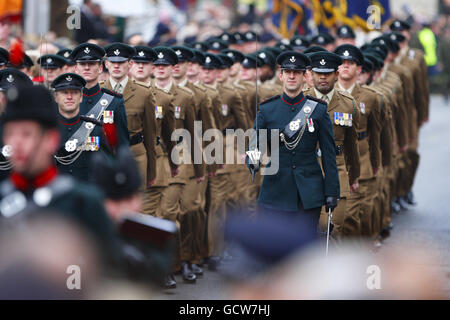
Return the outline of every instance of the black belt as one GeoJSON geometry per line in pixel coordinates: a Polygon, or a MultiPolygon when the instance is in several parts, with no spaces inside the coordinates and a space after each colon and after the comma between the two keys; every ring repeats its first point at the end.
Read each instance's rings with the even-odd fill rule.
{"type": "MultiPolygon", "coordinates": [[[[344,146],[342,145],[337,145],[335,149],[336,155],[342,155],[344,150],[344,146]]],[[[321,149],[317,149],[317,157],[322,157],[321,149]]]]}
{"type": "Polygon", "coordinates": [[[132,136],[131,135],[130,142],[130,146],[131,146],[135,145],[144,141],[144,136],[142,132],[137,134],[136,134],[132,136]]]}
{"type": "Polygon", "coordinates": [[[358,140],[362,140],[368,137],[368,135],[367,131],[362,131],[364,132],[358,132],[358,140]]]}

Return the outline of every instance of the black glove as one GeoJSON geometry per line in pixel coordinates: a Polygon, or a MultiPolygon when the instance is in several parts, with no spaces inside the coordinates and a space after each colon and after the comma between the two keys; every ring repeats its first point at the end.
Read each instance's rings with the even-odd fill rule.
{"type": "Polygon", "coordinates": [[[327,197],[326,200],[326,210],[327,214],[330,208],[332,212],[337,206],[338,200],[338,198],[337,197],[327,197]]]}

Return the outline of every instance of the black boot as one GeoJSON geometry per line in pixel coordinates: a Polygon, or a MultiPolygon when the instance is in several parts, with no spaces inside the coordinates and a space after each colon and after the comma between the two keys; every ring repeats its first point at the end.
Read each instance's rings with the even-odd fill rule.
{"type": "Polygon", "coordinates": [[[399,205],[401,209],[402,210],[406,211],[410,208],[409,207],[407,203],[403,197],[399,197],[397,200],[397,202],[399,205]]]}
{"type": "Polygon", "coordinates": [[[201,268],[196,264],[192,263],[190,267],[191,267],[192,272],[198,277],[203,275],[203,269],[201,268]]]}
{"type": "Polygon", "coordinates": [[[189,266],[189,263],[185,261],[181,262],[181,272],[183,280],[190,283],[195,283],[196,279],[196,276],[192,271],[189,266]]]}
{"type": "Polygon", "coordinates": [[[390,232],[389,228],[382,228],[382,231],[381,229],[380,234],[381,240],[383,240],[389,237],[390,236],[390,232]]]}
{"type": "Polygon", "coordinates": [[[417,203],[414,198],[414,195],[412,191],[411,191],[406,195],[405,199],[407,202],[409,204],[414,206],[418,204],[417,203]]]}
{"type": "Polygon", "coordinates": [[[172,274],[165,276],[165,288],[169,289],[176,288],[176,282],[174,278],[173,274],[172,274]]]}
{"type": "Polygon", "coordinates": [[[401,210],[401,208],[399,204],[394,200],[391,202],[391,206],[392,212],[393,212],[398,214],[401,210]]]}
{"type": "Polygon", "coordinates": [[[220,258],[215,256],[214,257],[210,257],[208,260],[208,269],[212,271],[217,271],[217,269],[220,263],[220,258]]]}

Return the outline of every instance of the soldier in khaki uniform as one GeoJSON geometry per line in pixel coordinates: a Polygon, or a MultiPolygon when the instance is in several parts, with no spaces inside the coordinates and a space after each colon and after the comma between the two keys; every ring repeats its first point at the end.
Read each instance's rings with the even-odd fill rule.
{"type": "MultiPolygon", "coordinates": [[[[359,120],[359,110],[354,99],[350,96],[335,89],[334,86],[337,79],[337,70],[342,61],[338,55],[328,52],[316,52],[310,56],[311,61],[312,73],[314,81],[314,87],[304,93],[325,101],[328,106],[328,110],[333,126],[334,136],[336,147],[336,161],[338,170],[340,185],[340,199],[336,208],[333,213],[333,222],[334,226],[332,235],[338,239],[342,233],[345,214],[347,208],[346,201],[350,194],[358,188],[358,178],[360,175],[360,167],[359,150],[357,141],[357,131],[359,120]]],[[[319,225],[320,229],[326,231],[328,215],[323,208],[322,210],[319,225]]]]}
{"type": "MultiPolygon", "coordinates": [[[[156,47],[154,50],[157,57],[153,64],[156,68],[154,72],[155,76],[155,86],[161,89],[171,96],[171,104],[175,118],[175,129],[185,129],[189,132],[190,138],[190,149],[186,148],[189,146],[188,137],[179,138],[174,150],[170,153],[171,160],[179,165],[179,173],[169,179],[169,185],[163,192],[160,206],[157,211],[157,215],[164,218],[180,222],[181,215],[186,213],[181,206],[181,199],[183,188],[189,181],[189,166],[186,162],[187,156],[194,165],[194,176],[198,183],[204,179],[204,169],[203,165],[194,163],[196,152],[201,155],[201,149],[196,151],[196,148],[201,146],[193,140],[197,138],[194,130],[195,112],[194,100],[192,91],[186,88],[176,85],[172,79],[173,66],[179,62],[176,53],[171,49],[167,47],[156,47]]],[[[180,252],[181,270],[184,281],[195,282],[196,278],[194,271],[201,273],[200,269],[190,263],[196,256],[193,250],[194,244],[194,239],[189,228],[180,224],[180,252]]]]}
{"type": "Polygon", "coordinates": [[[156,55],[153,49],[147,46],[136,46],[134,47],[136,54],[132,57],[131,61],[130,76],[135,80],[150,86],[151,82],[151,77],[153,69],[152,61],[156,60],[156,55]]]}
{"type": "MultiPolygon", "coordinates": [[[[339,67],[339,75],[336,87],[353,97],[360,109],[360,120],[358,123],[358,141],[360,164],[361,169],[358,189],[353,192],[347,200],[346,220],[356,224],[351,227],[352,235],[369,237],[373,234],[372,217],[372,211],[375,197],[377,192],[376,175],[380,167],[381,158],[380,149],[380,103],[379,98],[375,91],[364,85],[362,86],[357,83],[357,76],[361,71],[364,58],[361,51],[355,46],[349,44],[345,44],[336,48],[334,52],[340,56],[343,62],[339,67]]],[[[344,232],[347,227],[344,221],[344,232]]]]}
{"type": "Polygon", "coordinates": [[[262,89],[262,93],[265,95],[269,95],[269,97],[263,96],[262,98],[266,99],[276,95],[282,93],[283,90],[282,85],[275,82],[274,79],[276,76],[276,69],[277,65],[276,62],[276,58],[270,50],[262,49],[257,52],[257,57],[261,59],[262,65],[258,70],[258,77],[260,82],[258,83],[262,89]]]}
{"type": "Polygon", "coordinates": [[[130,149],[137,163],[142,177],[143,183],[142,189],[149,188],[154,181],[156,174],[156,158],[155,143],[156,139],[155,100],[151,91],[147,90],[145,86],[133,80],[129,79],[128,74],[130,67],[130,60],[135,54],[134,48],[121,43],[114,43],[105,47],[106,57],[105,63],[110,73],[110,78],[104,82],[99,83],[102,87],[115,91],[123,95],[128,123],[128,128],[130,135],[130,149]]]}
{"type": "MultiPolygon", "coordinates": [[[[200,275],[204,272],[198,266],[202,260],[208,256],[206,244],[206,228],[207,222],[205,208],[206,203],[205,198],[207,183],[206,178],[201,179],[195,178],[194,165],[188,164],[188,173],[189,181],[183,186],[181,198],[181,206],[183,213],[180,223],[182,227],[186,226],[192,229],[185,233],[193,239],[192,248],[194,252],[191,267],[196,275],[200,275]]],[[[172,77],[175,83],[179,86],[184,87],[192,91],[194,96],[195,116],[195,121],[201,121],[201,130],[204,132],[212,128],[211,100],[206,93],[206,89],[202,86],[188,81],[186,74],[190,64],[194,57],[194,52],[189,48],[181,46],[175,46],[171,48],[177,53],[178,63],[174,68],[172,77]]],[[[202,143],[202,146],[207,144],[202,143]]]]}

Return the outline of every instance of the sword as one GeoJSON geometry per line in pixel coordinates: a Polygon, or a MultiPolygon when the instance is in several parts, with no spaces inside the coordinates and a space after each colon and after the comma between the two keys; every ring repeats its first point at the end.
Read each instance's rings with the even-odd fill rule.
{"type": "Polygon", "coordinates": [[[332,219],[331,207],[330,209],[329,207],[328,212],[328,217],[327,232],[326,249],[326,256],[328,256],[329,241],[330,233],[330,227],[332,219]]]}

